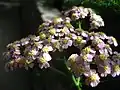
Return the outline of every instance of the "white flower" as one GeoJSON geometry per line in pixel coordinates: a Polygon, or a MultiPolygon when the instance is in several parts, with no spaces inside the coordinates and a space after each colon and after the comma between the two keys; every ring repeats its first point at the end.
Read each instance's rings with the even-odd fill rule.
{"type": "Polygon", "coordinates": [[[98,67],[98,71],[101,75],[101,77],[105,77],[109,74],[111,74],[111,67],[109,65],[106,65],[98,67]]]}
{"type": "MultiPolygon", "coordinates": [[[[68,59],[66,65],[67,63],[67,66],[69,70],[72,69],[74,71],[78,70],[77,69],[78,67],[76,62],[80,60],[78,59],[80,59],[78,54],[72,54],[68,59]],[[74,70],[75,68],[76,70],[74,70]]],[[[78,72],[76,72],[76,73],[77,73],[78,72]]]]}
{"type": "Polygon", "coordinates": [[[84,37],[88,37],[88,36],[87,32],[83,31],[82,30],[81,35],[84,37]]]}
{"type": "Polygon", "coordinates": [[[38,54],[38,51],[36,49],[32,49],[29,53],[30,53],[34,56],[38,54]]]}
{"type": "Polygon", "coordinates": [[[91,15],[91,20],[99,21],[103,21],[102,20],[101,16],[97,15],[94,13],[92,14],[91,15]]]}
{"type": "Polygon", "coordinates": [[[57,30],[55,31],[60,33],[62,30],[63,29],[55,29],[57,30]]]}
{"type": "Polygon", "coordinates": [[[102,16],[97,15],[94,13],[92,13],[90,18],[91,22],[91,29],[95,29],[94,28],[96,29],[101,26],[104,26],[104,23],[102,18],[100,17],[102,16]]]}
{"type": "Polygon", "coordinates": [[[67,46],[72,46],[72,40],[69,39],[71,38],[65,37],[62,41],[62,47],[63,49],[67,49],[69,47],[67,46]]]}
{"type": "Polygon", "coordinates": [[[27,36],[33,41],[39,41],[40,40],[40,36],[31,35],[27,36]]]}
{"type": "Polygon", "coordinates": [[[82,50],[82,54],[90,54],[88,53],[94,54],[97,52],[94,50],[89,46],[87,47],[86,47],[82,50]]]}
{"type": "Polygon", "coordinates": [[[97,46],[99,49],[103,49],[104,48],[106,44],[103,42],[101,42],[97,44],[97,46]]]}
{"type": "Polygon", "coordinates": [[[109,55],[108,52],[108,50],[106,49],[100,49],[99,52],[100,54],[109,55]]]}
{"type": "Polygon", "coordinates": [[[49,46],[47,45],[43,47],[42,50],[44,52],[46,52],[53,51],[53,50],[52,46],[49,46]]]}
{"type": "Polygon", "coordinates": [[[53,51],[57,49],[59,50],[61,45],[60,44],[59,40],[53,39],[52,38],[51,42],[54,49],[53,51]]]}
{"type": "Polygon", "coordinates": [[[68,62],[70,60],[75,61],[78,57],[80,55],[76,54],[72,54],[68,59],[68,62]]]}
{"type": "Polygon", "coordinates": [[[104,39],[108,39],[108,37],[105,33],[101,32],[96,33],[97,35],[95,36],[97,36],[104,40],[104,39]]]}
{"type": "Polygon", "coordinates": [[[70,66],[76,62],[80,59],[78,54],[73,54],[68,58],[67,62],[68,66],[70,66]]]}
{"type": "Polygon", "coordinates": [[[49,61],[52,59],[50,55],[48,54],[50,53],[43,53],[43,56],[44,60],[49,61]]]}
{"type": "Polygon", "coordinates": [[[19,54],[17,55],[21,54],[19,49],[14,49],[16,50],[12,53],[17,54],[19,54]]]}
{"type": "Polygon", "coordinates": [[[107,49],[107,50],[110,54],[114,53],[112,51],[112,49],[109,44],[106,44],[105,49],[107,49]]]}
{"type": "Polygon", "coordinates": [[[56,29],[55,28],[51,28],[49,31],[50,34],[55,35],[56,33],[56,29]]]}
{"type": "Polygon", "coordinates": [[[48,54],[50,53],[43,53],[39,58],[39,66],[42,70],[43,66],[45,68],[51,67],[50,66],[48,62],[49,61],[53,58],[48,54]]]}
{"type": "Polygon", "coordinates": [[[110,74],[114,77],[119,76],[120,74],[120,66],[118,65],[114,65],[113,67],[112,74],[110,74]]]}
{"type": "Polygon", "coordinates": [[[88,15],[88,11],[87,8],[79,7],[79,10],[78,10],[80,13],[80,18],[84,18],[88,15]]]}
{"type": "Polygon", "coordinates": [[[74,40],[77,39],[77,35],[70,33],[69,32],[68,37],[74,40]]]}
{"type": "Polygon", "coordinates": [[[17,46],[21,46],[20,43],[20,41],[16,41],[12,44],[15,44],[17,46]]]}
{"type": "Polygon", "coordinates": [[[50,65],[47,61],[46,63],[40,64],[39,65],[39,66],[41,69],[50,67],[50,65]]]}
{"type": "Polygon", "coordinates": [[[39,49],[42,49],[43,46],[42,41],[37,41],[39,42],[34,42],[35,46],[39,49]]]}
{"type": "Polygon", "coordinates": [[[96,29],[100,26],[98,22],[94,21],[93,20],[90,24],[92,30],[93,29],[95,28],[96,29]]]}
{"type": "Polygon", "coordinates": [[[115,47],[119,45],[118,44],[116,40],[113,36],[111,36],[109,37],[107,42],[110,44],[114,44],[115,47]]]}
{"type": "Polygon", "coordinates": [[[82,55],[83,54],[80,55],[83,60],[88,62],[92,62],[94,55],[90,54],[82,55]]]}
{"type": "Polygon", "coordinates": [[[100,77],[99,76],[96,72],[95,70],[90,70],[89,72],[84,75],[87,77],[86,82],[87,85],[92,85],[90,86],[94,87],[98,85],[100,81],[100,77]]]}
{"type": "Polygon", "coordinates": [[[64,27],[61,31],[65,34],[69,34],[70,32],[68,28],[66,27],[64,27]]]}
{"type": "Polygon", "coordinates": [[[29,44],[29,40],[31,39],[28,38],[24,38],[20,40],[21,42],[22,47],[23,46],[29,44]]]}

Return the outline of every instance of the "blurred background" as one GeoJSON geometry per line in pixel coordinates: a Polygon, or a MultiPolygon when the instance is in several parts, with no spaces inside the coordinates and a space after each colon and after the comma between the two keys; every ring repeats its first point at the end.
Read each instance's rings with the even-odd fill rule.
{"type": "MultiPolygon", "coordinates": [[[[37,31],[38,27],[42,22],[46,20],[51,19],[55,16],[59,16],[62,11],[62,10],[66,10],[76,5],[78,6],[82,5],[82,6],[91,8],[95,10],[97,14],[100,14],[103,19],[105,23],[104,31],[107,35],[111,35],[115,37],[118,41],[119,44],[120,40],[120,32],[119,34],[120,28],[120,1],[118,0],[0,0],[0,90],[77,90],[72,81],[68,71],[67,70],[61,61],[59,62],[55,62],[56,68],[57,68],[63,72],[65,72],[67,76],[65,76],[56,72],[54,71],[56,70],[51,70],[47,69],[42,71],[37,68],[33,70],[29,70],[27,71],[23,69],[18,69],[14,71],[6,72],[4,68],[5,61],[2,54],[5,50],[6,45],[16,40],[18,40],[29,35],[29,34],[33,34],[37,31]]],[[[83,86],[82,90],[105,90],[103,89],[110,90],[120,90],[120,84],[119,86],[120,78],[120,77],[113,78],[110,76],[111,77],[104,78],[100,84],[97,87],[93,88],[83,85],[83,86]]],[[[114,49],[120,51],[120,47],[116,48],[114,49]]]]}

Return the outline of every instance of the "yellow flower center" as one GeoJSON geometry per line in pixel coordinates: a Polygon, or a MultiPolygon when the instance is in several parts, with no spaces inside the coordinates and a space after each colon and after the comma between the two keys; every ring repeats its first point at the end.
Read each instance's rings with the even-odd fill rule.
{"type": "Polygon", "coordinates": [[[90,81],[95,81],[97,79],[96,74],[94,74],[90,77],[90,81]]]}
{"type": "Polygon", "coordinates": [[[41,39],[45,39],[46,37],[47,36],[43,33],[41,33],[39,34],[40,38],[41,39]]]}
{"type": "Polygon", "coordinates": [[[64,39],[63,42],[65,44],[69,43],[68,42],[68,40],[64,39]]]}
{"type": "Polygon", "coordinates": [[[54,35],[56,32],[57,31],[53,28],[49,30],[50,34],[54,35]]]}
{"type": "Polygon", "coordinates": [[[115,72],[120,71],[120,66],[119,65],[115,65],[114,68],[114,70],[117,71],[115,72]]]}
{"type": "Polygon", "coordinates": [[[85,47],[87,48],[83,49],[83,53],[88,53],[86,54],[90,53],[91,49],[90,47],[85,47]]]}
{"type": "Polygon", "coordinates": [[[82,58],[84,61],[87,61],[87,55],[83,55],[82,58]]]}
{"type": "Polygon", "coordinates": [[[62,20],[63,19],[59,17],[55,17],[53,21],[55,25],[56,24],[57,24],[61,22],[62,20]]]}
{"type": "Polygon", "coordinates": [[[65,26],[62,30],[63,33],[65,33],[68,28],[66,27],[65,26]]]}
{"type": "Polygon", "coordinates": [[[72,17],[76,17],[76,14],[74,13],[73,12],[72,17]]]}
{"type": "Polygon", "coordinates": [[[40,61],[41,63],[45,63],[46,61],[43,57],[39,59],[41,60],[40,61]]]}
{"type": "Polygon", "coordinates": [[[99,58],[104,61],[105,60],[108,58],[103,54],[101,54],[100,53],[99,58]]]}
{"type": "Polygon", "coordinates": [[[76,43],[80,44],[83,39],[81,39],[83,38],[79,36],[78,38],[77,36],[76,43]]]}
{"type": "Polygon", "coordinates": [[[30,61],[26,60],[26,64],[29,64],[33,61],[30,61]]]}
{"type": "Polygon", "coordinates": [[[49,51],[48,47],[45,47],[41,50],[44,52],[48,52],[49,51]]]}
{"type": "Polygon", "coordinates": [[[108,66],[104,66],[104,70],[106,71],[110,68],[108,66]]]}
{"type": "Polygon", "coordinates": [[[32,52],[28,52],[28,56],[33,56],[33,53],[32,52]]]}

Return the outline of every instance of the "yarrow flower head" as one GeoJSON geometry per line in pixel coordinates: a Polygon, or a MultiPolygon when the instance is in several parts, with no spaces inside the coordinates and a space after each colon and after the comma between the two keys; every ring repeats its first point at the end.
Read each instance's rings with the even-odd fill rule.
{"type": "MultiPolygon", "coordinates": [[[[34,68],[37,64],[40,69],[48,68],[51,66],[50,64],[53,57],[52,56],[53,52],[59,51],[60,52],[70,49],[69,47],[73,47],[74,48],[79,50],[74,52],[77,52],[72,54],[71,54],[66,62],[66,65],[71,72],[77,77],[82,77],[80,76],[84,75],[86,79],[85,80],[87,85],[89,85],[93,87],[97,86],[100,82],[100,78],[102,77],[106,77],[108,75],[115,77],[120,75],[120,53],[114,51],[111,46],[112,45],[116,47],[118,46],[117,40],[112,36],[108,36],[103,32],[95,32],[90,29],[94,30],[104,26],[104,22],[101,16],[97,15],[93,10],[89,8],[79,7],[76,6],[71,9],[66,11],[60,16],[62,17],[56,17],[52,20],[44,22],[39,26],[38,31],[36,35],[30,35],[27,37],[9,44],[8,44],[6,48],[7,48],[6,52],[4,53],[5,57],[10,61],[4,66],[8,69],[12,70],[16,68],[21,68],[23,67],[28,70],[30,68],[34,68]],[[82,20],[87,19],[89,18],[90,27],[88,29],[84,30],[81,28],[83,27],[82,20]]],[[[71,52],[73,52],[72,49],[71,52]]]]}

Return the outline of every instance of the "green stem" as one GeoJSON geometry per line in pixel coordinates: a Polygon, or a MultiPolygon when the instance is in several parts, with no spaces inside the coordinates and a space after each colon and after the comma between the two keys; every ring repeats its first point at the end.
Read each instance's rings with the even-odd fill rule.
{"type": "Polygon", "coordinates": [[[72,77],[72,78],[75,84],[78,89],[79,90],[81,90],[79,83],[80,85],[80,77],[76,78],[78,79],[76,80],[73,74],[72,77]]]}
{"type": "Polygon", "coordinates": [[[82,89],[78,86],[77,85],[78,90],[80,90],[82,89]]]}

